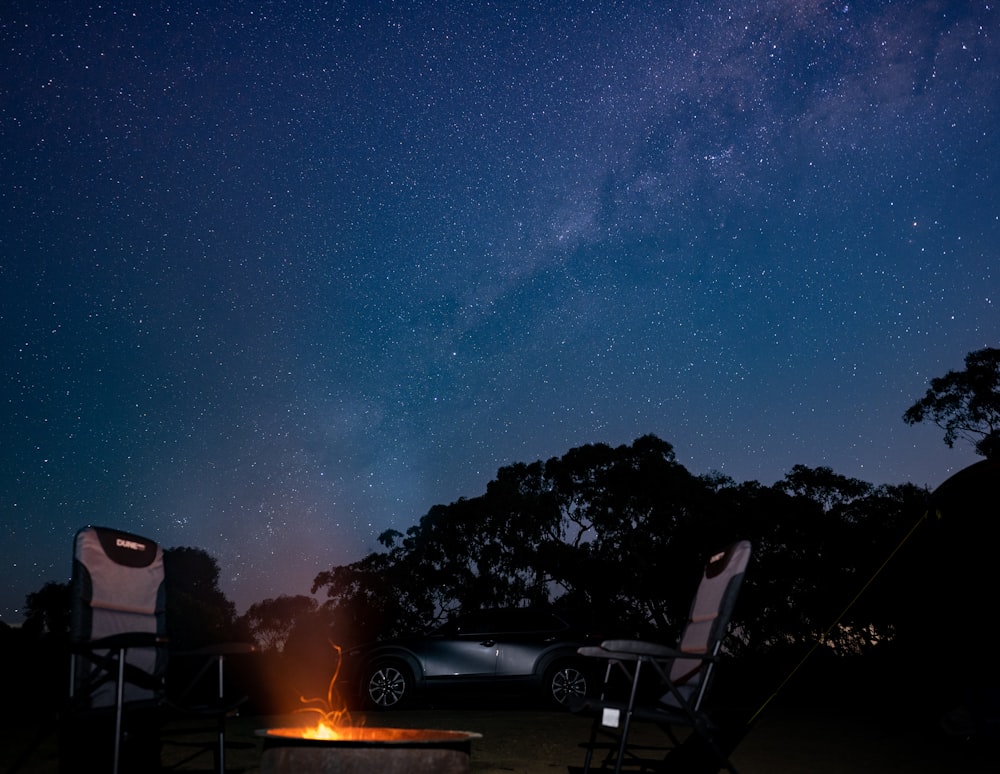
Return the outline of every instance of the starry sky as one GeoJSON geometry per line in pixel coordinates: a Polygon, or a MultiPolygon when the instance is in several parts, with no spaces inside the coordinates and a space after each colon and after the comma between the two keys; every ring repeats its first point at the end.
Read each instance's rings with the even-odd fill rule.
{"type": "Polygon", "coordinates": [[[0,595],[0,620],[17,622],[26,593],[69,576],[73,533],[88,522],[118,527],[176,546],[202,547],[219,560],[223,589],[239,607],[283,593],[307,593],[315,573],[375,550],[379,532],[413,526],[432,505],[478,496],[502,465],[557,456],[586,442],[627,443],[648,432],[669,441],[688,470],[772,484],[799,463],[877,483],[934,485],[976,459],[969,448],[947,449],[936,427],[906,427],[901,413],[971,350],[1000,344],[1000,43],[994,2],[801,0],[634,2],[36,2],[9,0],[0,7],[0,595]]]}

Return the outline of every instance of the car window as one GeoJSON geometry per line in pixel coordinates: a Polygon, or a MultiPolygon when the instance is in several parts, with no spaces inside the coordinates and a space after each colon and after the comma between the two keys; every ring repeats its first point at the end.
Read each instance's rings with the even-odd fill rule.
{"type": "Polygon", "coordinates": [[[447,636],[476,636],[485,634],[559,632],[568,628],[565,622],[546,610],[527,608],[512,608],[480,611],[463,615],[446,625],[441,632],[447,636]]]}
{"type": "Polygon", "coordinates": [[[455,620],[454,633],[460,636],[471,636],[493,632],[497,631],[487,616],[482,612],[466,614],[455,620]]]}
{"type": "Polygon", "coordinates": [[[533,609],[517,610],[518,615],[514,617],[513,624],[517,631],[534,632],[552,632],[564,630],[566,626],[564,622],[548,611],[533,609]]]}

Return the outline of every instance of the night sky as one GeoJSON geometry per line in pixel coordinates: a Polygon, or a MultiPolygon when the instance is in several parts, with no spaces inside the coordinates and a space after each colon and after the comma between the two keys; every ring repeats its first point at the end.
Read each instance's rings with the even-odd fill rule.
{"type": "Polygon", "coordinates": [[[901,413],[971,350],[1000,345],[1000,13],[993,2],[769,0],[753,2],[608,2],[46,3],[6,0],[0,8],[0,506],[2,545],[0,619],[15,623],[27,593],[69,577],[73,533],[88,522],[135,531],[169,546],[199,546],[220,560],[223,589],[239,606],[284,593],[307,593],[315,573],[376,550],[379,532],[410,527],[433,505],[481,494],[500,466],[556,456],[587,442],[627,443],[648,432],[669,441],[688,470],[772,484],[797,464],[821,466],[874,483],[934,485],[976,459],[968,447],[948,450],[937,427],[904,425],[901,413]]]}

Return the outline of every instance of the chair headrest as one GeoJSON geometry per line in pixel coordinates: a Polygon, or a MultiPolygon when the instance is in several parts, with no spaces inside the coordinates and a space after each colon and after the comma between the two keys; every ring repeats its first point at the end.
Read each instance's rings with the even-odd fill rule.
{"type": "Polygon", "coordinates": [[[156,559],[158,546],[156,542],[137,535],[105,527],[88,527],[84,531],[91,530],[98,540],[102,550],[113,562],[126,567],[140,568],[150,566],[156,559]]]}
{"type": "Polygon", "coordinates": [[[745,562],[744,555],[749,552],[750,545],[748,541],[740,541],[729,546],[722,551],[710,557],[706,565],[705,573],[705,577],[710,578],[714,578],[726,571],[734,560],[738,563],[745,562]]]}

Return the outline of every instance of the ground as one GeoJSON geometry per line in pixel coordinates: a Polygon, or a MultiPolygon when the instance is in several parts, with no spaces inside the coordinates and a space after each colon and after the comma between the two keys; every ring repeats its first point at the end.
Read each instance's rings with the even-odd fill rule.
{"type": "MultiPolygon", "coordinates": [[[[742,774],[875,774],[905,772],[912,774],[983,774],[997,770],[977,744],[948,738],[929,729],[900,728],[896,724],[849,715],[841,711],[797,710],[786,707],[767,712],[744,738],[733,755],[733,762],[742,774]]],[[[472,743],[471,772],[475,774],[553,774],[581,766],[590,722],[572,714],[548,710],[431,708],[418,710],[378,714],[360,718],[368,725],[474,731],[483,735],[472,743]]],[[[0,749],[0,766],[7,772],[45,773],[58,771],[55,734],[39,737],[39,728],[28,718],[7,724],[0,749]]],[[[255,717],[235,717],[230,723],[227,770],[254,774],[259,768],[261,739],[253,733],[258,729],[302,723],[302,716],[255,717]]],[[[178,771],[208,771],[212,766],[211,755],[195,756],[187,745],[166,744],[162,759],[178,771]]],[[[639,727],[639,737],[660,741],[647,727],[639,727]]]]}

